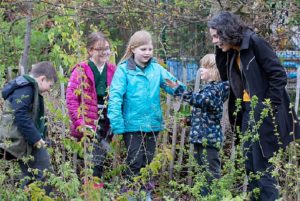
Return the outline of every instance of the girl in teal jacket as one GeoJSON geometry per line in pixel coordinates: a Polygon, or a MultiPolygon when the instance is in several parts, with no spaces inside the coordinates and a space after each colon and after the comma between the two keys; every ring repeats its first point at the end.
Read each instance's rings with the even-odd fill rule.
{"type": "Polygon", "coordinates": [[[146,166],[153,159],[156,143],[156,138],[159,131],[163,130],[163,121],[160,103],[160,88],[162,88],[168,93],[173,95],[180,94],[185,90],[185,86],[157,62],[153,57],[153,48],[151,35],[148,31],[141,30],[133,34],[128,44],[127,49],[116,70],[110,88],[108,108],[108,115],[113,134],[123,134],[123,138],[128,152],[126,161],[129,167],[126,172],[126,176],[138,175],[141,168],[146,166]]]}

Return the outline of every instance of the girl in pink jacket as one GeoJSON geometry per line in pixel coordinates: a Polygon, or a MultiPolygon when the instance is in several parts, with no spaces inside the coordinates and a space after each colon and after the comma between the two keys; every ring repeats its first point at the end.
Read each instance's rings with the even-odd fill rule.
{"type": "Polygon", "coordinates": [[[93,144],[93,157],[92,162],[94,166],[93,169],[93,176],[101,177],[103,166],[103,160],[106,154],[105,148],[101,145],[100,141],[108,140],[109,121],[106,115],[106,106],[105,102],[107,94],[107,87],[109,87],[115,70],[115,65],[108,63],[108,60],[111,52],[110,49],[110,41],[100,32],[92,32],[87,39],[87,44],[88,60],[79,63],[72,69],[66,92],[66,101],[71,123],[71,135],[79,140],[83,137],[83,130],[89,128],[97,132],[95,137],[97,141],[93,144]]]}

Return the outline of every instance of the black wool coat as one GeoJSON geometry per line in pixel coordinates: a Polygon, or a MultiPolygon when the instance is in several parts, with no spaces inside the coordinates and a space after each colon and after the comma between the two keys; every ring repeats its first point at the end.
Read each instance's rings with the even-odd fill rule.
{"type": "Polygon", "coordinates": [[[216,63],[220,73],[222,81],[229,80],[230,84],[229,109],[229,117],[230,121],[233,126],[240,126],[242,119],[242,112],[239,112],[237,117],[233,116],[233,112],[236,110],[235,105],[236,98],[242,98],[244,88],[251,97],[257,96],[259,101],[255,110],[255,120],[259,121],[261,110],[265,107],[262,102],[266,99],[270,99],[275,112],[274,111],[275,121],[270,115],[263,120],[263,123],[258,130],[259,136],[259,141],[263,156],[269,158],[281,147],[285,147],[292,141],[300,138],[300,128],[298,120],[293,109],[290,108],[290,99],[286,91],[287,78],[286,73],[275,53],[267,42],[258,36],[248,28],[244,33],[242,42],[240,46],[240,59],[241,70],[240,72],[236,62],[236,58],[239,53],[233,49],[227,52],[222,52],[222,50],[218,48],[216,50],[216,63]],[[277,128],[279,135],[274,134],[277,128]]]}

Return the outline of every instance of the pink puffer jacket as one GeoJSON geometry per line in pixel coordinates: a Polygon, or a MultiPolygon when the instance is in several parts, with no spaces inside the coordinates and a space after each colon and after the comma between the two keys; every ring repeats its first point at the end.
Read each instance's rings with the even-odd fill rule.
{"type": "MultiPolygon", "coordinates": [[[[66,102],[70,119],[71,119],[71,135],[79,139],[82,137],[82,133],[79,132],[77,128],[81,125],[90,125],[95,131],[97,124],[97,120],[99,116],[98,112],[97,101],[97,95],[95,86],[95,82],[93,73],[91,69],[86,62],[81,62],[75,66],[72,70],[70,78],[68,84],[66,92],[66,102]],[[79,109],[83,107],[85,109],[79,109]]],[[[116,67],[112,64],[107,63],[107,85],[110,86],[113,75],[115,71],[116,67]]]]}

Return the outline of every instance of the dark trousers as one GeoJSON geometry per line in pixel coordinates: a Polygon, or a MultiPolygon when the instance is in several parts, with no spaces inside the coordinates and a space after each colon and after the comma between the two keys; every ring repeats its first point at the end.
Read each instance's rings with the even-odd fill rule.
{"type": "Polygon", "coordinates": [[[109,152],[110,148],[109,142],[110,143],[112,139],[112,135],[109,130],[109,121],[107,117],[107,112],[105,108],[102,112],[103,118],[99,119],[96,140],[98,141],[93,142],[92,147],[93,145],[93,150],[92,155],[93,155],[92,159],[93,169],[93,176],[100,178],[102,177],[104,167],[104,162],[108,152],[109,152]]]}
{"type": "Polygon", "coordinates": [[[199,166],[207,165],[208,169],[207,169],[209,173],[210,173],[212,177],[209,177],[208,180],[210,182],[215,178],[219,179],[221,176],[220,172],[221,166],[220,158],[218,149],[217,149],[213,147],[208,147],[210,146],[205,147],[201,144],[196,143],[195,145],[194,143],[194,156],[199,166]]]}
{"type": "Polygon", "coordinates": [[[196,143],[194,145],[194,156],[199,166],[203,167],[206,172],[205,174],[207,179],[208,185],[205,186],[201,188],[201,195],[204,196],[208,195],[210,191],[209,187],[213,179],[219,179],[221,176],[220,172],[221,168],[221,164],[219,154],[219,150],[213,147],[208,146],[204,147],[202,144],[196,143]]]}
{"type": "MultiPolygon", "coordinates": [[[[273,201],[278,199],[279,193],[275,186],[277,185],[276,178],[272,177],[271,172],[273,168],[272,164],[268,162],[268,159],[263,156],[259,141],[253,141],[252,137],[248,141],[244,142],[244,154],[246,158],[245,165],[246,170],[248,177],[249,182],[247,191],[252,192],[256,188],[260,190],[258,196],[252,193],[251,200],[268,201],[273,201]],[[249,176],[252,173],[261,175],[258,180],[249,176]]],[[[249,112],[251,111],[249,103],[245,103],[244,108],[242,126],[242,132],[246,131],[249,125],[249,112]]]]}
{"type": "MultiPolygon", "coordinates": [[[[96,138],[91,141],[91,145],[93,149],[92,152],[88,152],[92,155],[92,158],[88,161],[92,163],[93,175],[95,177],[101,178],[103,174],[104,168],[104,164],[107,154],[110,150],[110,143],[112,138],[111,136],[103,137],[103,136],[107,134],[100,133],[98,130],[95,137],[96,138]]],[[[84,167],[84,158],[78,155],[77,154],[78,160],[78,168],[77,173],[81,178],[81,173],[84,167]]]]}
{"type": "MultiPolygon", "coordinates": [[[[101,178],[103,174],[104,168],[104,163],[108,152],[109,142],[105,141],[98,136],[96,136],[91,143],[91,145],[93,149],[91,152],[87,151],[93,156],[87,161],[91,163],[91,168],[93,171],[93,176],[96,177],[101,178]],[[104,144],[105,142],[105,146],[104,144]]],[[[76,165],[77,163],[77,168],[78,168],[76,172],[79,177],[83,177],[82,173],[84,168],[84,157],[77,155],[78,159],[76,165]]]]}
{"type": "Polygon", "coordinates": [[[140,171],[140,169],[144,167],[151,162],[154,156],[156,146],[156,142],[158,134],[158,132],[129,132],[123,134],[123,139],[124,137],[125,144],[127,151],[127,155],[126,162],[128,166],[128,167],[125,172],[126,177],[129,179],[133,176],[139,175],[140,171]]]}
{"type": "Polygon", "coordinates": [[[93,148],[92,155],[93,173],[93,176],[100,178],[102,177],[103,171],[104,162],[108,151],[109,151],[110,148],[109,141],[108,141],[104,138],[103,138],[99,135],[96,136],[97,141],[93,142],[92,144],[93,148]]]}
{"type": "MultiPolygon", "coordinates": [[[[53,170],[50,162],[50,158],[47,149],[44,147],[39,148],[35,147],[33,147],[31,155],[33,156],[33,160],[28,161],[30,162],[25,163],[21,160],[19,160],[19,165],[22,172],[22,178],[28,177],[31,179],[25,179],[25,180],[21,185],[22,189],[23,188],[31,183],[35,181],[45,181],[45,177],[43,173],[44,170],[47,170],[53,172],[53,170]],[[38,169],[37,174],[34,174],[34,171],[28,172],[29,169],[33,170],[38,169]]],[[[45,190],[48,196],[51,191],[51,187],[49,186],[42,186],[45,190]]]]}

